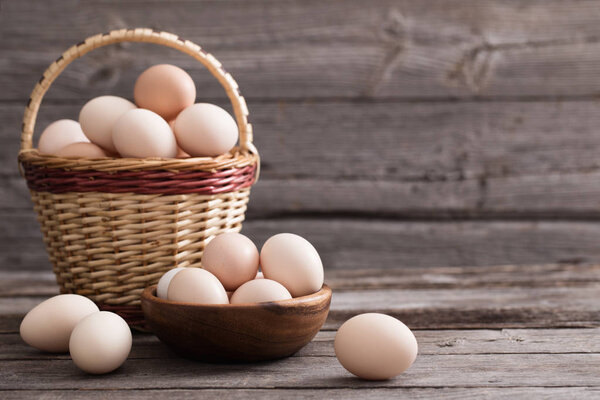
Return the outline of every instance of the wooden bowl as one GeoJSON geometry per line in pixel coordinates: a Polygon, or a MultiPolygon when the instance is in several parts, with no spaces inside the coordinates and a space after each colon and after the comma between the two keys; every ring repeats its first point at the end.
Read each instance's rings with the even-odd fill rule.
{"type": "Polygon", "coordinates": [[[328,314],[332,292],[326,284],[318,293],[283,301],[248,304],[225,304],[213,305],[178,302],[161,299],[156,296],[156,285],[144,289],[141,298],[142,308],[147,324],[160,340],[176,352],[185,357],[211,362],[250,362],[277,359],[292,355],[312,340],[324,323],[328,314]]]}

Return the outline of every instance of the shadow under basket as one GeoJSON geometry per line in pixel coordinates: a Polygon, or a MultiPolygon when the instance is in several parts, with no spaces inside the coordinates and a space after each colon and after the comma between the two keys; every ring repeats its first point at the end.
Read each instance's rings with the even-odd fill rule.
{"type": "Polygon", "coordinates": [[[19,158],[22,173],[26,179],[61,293],[75,293],[89,297],[102,309],[118,313],[133,327],[143,330],[147,329],[140,306],[140,295],[145,288],[156,283],[164,272],[175,267],[199,267],[204,246],[213,237],[222,233],[240,231],[247,205],[251,186],[258,178],[260,159],[252,141],[252,130],[247,118],[248,110],[235,82],[216,59],[196,45],[172,34],[141,29],[120,30],[91,37],[69,49],[50,66],[33,90],[24,115],[19,158]],[[222,156],[180,159],[85,158],[64,158],[42,154],[32,147],[32,139],[38,110],[44,95],[52,83],[70,62],[96,48],[126,41],[156,43],[180,50],[202,63],[223,86],[232,104],[239,131],[239,145],[222,156]]]}

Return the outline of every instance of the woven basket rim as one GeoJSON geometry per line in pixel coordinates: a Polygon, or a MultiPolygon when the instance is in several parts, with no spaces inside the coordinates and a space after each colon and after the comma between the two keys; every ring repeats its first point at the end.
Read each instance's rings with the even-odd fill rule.
{"type": "Polygon", "coordinates": [[[215,172],[221,170],[235,168],[242,168],[250,165],[259,164],[259,156],[253,152],[236,147],[229,152],[216,157],[165,158],[118,158],[114,157],[92,158],[71,157],[67,158],[41,153],[36,149],[20,150],[18,157],[19,165],[22,169],[23,164],[28,164],[40,167],[61,169],[77,171],[97,171],[106,172],[129,171],[153,171],[157,170],[180,171],[196,171],[215,172]]]}

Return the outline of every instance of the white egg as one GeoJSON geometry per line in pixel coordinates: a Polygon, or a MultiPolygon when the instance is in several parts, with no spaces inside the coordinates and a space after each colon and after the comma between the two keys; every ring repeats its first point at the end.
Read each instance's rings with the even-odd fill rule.
{"type": "Polygon", "coordinates": [[[157,285],[157,297],[164,299],[167,299],[168,288],[173,277],[179,272],[185,269],[184,267],[178,267],[170,270],[163,274],[159,281],[157,285]]]}
{"type": "Polygon", "coordinates": [[[416,358],[418,350],[418,346],[415,336],[407,326],[397,319],[384,314],[374,313],[366,313],[354,317],[345,322],[336,333],[334,344],[336,356],[343,367],[353,374],[364,379],[373,380],[382,380],[391,378],[402,373],[412,365],[416,358]]]}
{"type": "Polygon", "coordinates": [[[79,116],[79,120],[82,129],[86,136],[94,143],[111,153],[115,153],[116,149],[113,143],[112,136],[112,129],[117,120],[127,112],[136,108],[136,105],[126,99],[115,96],[101,96],[88,101],[81,110],[79,116]]]}
{"type": "Polygon", "coordinates": [[[256,303],[278,301],[292,299],[291,295],[285,287],[279,283],[275,281],[267,279],[254,279],[243,284],[234,292],[230,299],[230,304],[252,303],[256,303]]]}
{"type": "Polygon", "coordinates": [[[97,305],[89,299],[83,296],[72,294],[63,294],[51,298],[39,304],[27,313],[20,326],[20,334],[23,340],[31,346],[44,351],[51,352],[65,352],[69,350],[69,338],[73,329],[79,321],[91,314],[99,311],[97,305]]]}
{"type": "Polygon", "coordinates": [[[63,119],[54,122],[47,126],[41,135],[38,144],[39,153],[56,155],[60,150],[69,145],[75,143],[89,143],[89,139],[85,135],[79,123],[76,121],[68,119],[63,119]]]}
{"type": "Polygon", "coordinates": [[[319,291],[323,285],[324,275],[322,262],[316,249],[305,239],[300,236],[289,233],[282,233],[273,236],[266,241],[261,250],[260,257],[260,265],[265,278],[275,280],[287,288],[293,297],[303,296],[319,291]]]}
{"type": "Polygon", "coordinates": [[[194,157],[213,156],[217,156],[226,153],[234,147],[238,138],[238,128],[236,123],[232,116],[225,110],[215,105],[207,103],[198,103],[190,106],[181,111],[175,120],[174,127],[174,131],[179,145],[184,152],[194,157]]]}
{"type": "Polygon", "coordinates": [[[92,143],[80,142],[82,143],[73,143],[64,147],[55,154],[58,156],[67,158],[71,157],[84,158],[99,158],[108,157],[108,154],[100,147],[92,143]]]}
{"type": "Polygon", "coordinates": [[[110,372],[121,366],[127,358],[130,352],[132,344],[132,335],[129,327],[123,318],[116,314],[109,312],[103,311],[91,315],[85,318],[76,326],[71,335],[69,345],[70,354],[75,364],[83,371],[94,374],[102,374],[110,372]]]}
{"type": "Polygon", "coordinates": [[[149,110],[141,109],[135,109],[127,112],[117,121],[113,127],[112,139],[115,147],[119,154],[124,157],[143,158],[159,157],[164,158],[174,158],[177,154],[177,144],[173,133],[168,123],[161,117],[157,114],[149,110]]]}

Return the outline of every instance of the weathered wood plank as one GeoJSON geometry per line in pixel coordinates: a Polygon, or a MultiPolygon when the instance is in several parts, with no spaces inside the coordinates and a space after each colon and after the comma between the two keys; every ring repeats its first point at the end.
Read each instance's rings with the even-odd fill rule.
{"type": "Polygon", "coordinates": [[[356,388],[350,389],[304,389],[300,388],[288,389],[185,389],[143,390],[117,390],[111,389],[83,390],[77,389],[52,391],[42,390],[34,390],[2,391],[2,395],[6,400],[29,399],[33,398],[42,399],[70,400],[87,399],[125,398],[134,400],[138,399],[157,398],[182,399],[215,399],[219,400],[225,398],[234,400],[251,398],[270,399],[328,399],[361,400],[365,398],[374,399],[388,399],[392,397],[419,399],[443,398],[450,400],[489,399],[487,400],[528,399],[542,397],[549,400],[563,400],[567,398],[575,398],[583,400],[596,399],[600,394],[600,389],[593,387],[579,387],[557,388],[540,387],[504,388],[356,388]]]}
{"type": "MultiPolygon", "coordinates": [[[[259,248],[269,236],[281,232],[294,232],[306,238],[314,244],[323,259],[326,269],[392,269],[406,267],[471,266],[576,262],[594,262],[600,260],[600,226],[597,222],[567,221],[400,221],[387,219],[321,218],[299,217],[268,220],[250,219],[244,222],[243,232],[254,240],[259,248]]],[[[33,211],[24,211],[0,214],[0,270],[15,271],[51,270],[33,211]]]]}
{"type": "MultiPolygon", "coordinates": [[[[430,282],[428,287],[418,286],[410,288],[408,277],[406,286],[384,288],[372,284],[376,276],[387,276],[386,272],[374,269],[369,276],[364,270],[345,278],[355,280],[351,290],[336,287],[335,273],[331,283],[335,289],[330,312],[325,329],[335,329],[346,320],[354,315],[365,312],[383,312],[399,318],[412,328],[419,329],[559,327],[597,327],[600,323],[600,304],[597,300],[597,294],[600,289],[600,271],[597,266],[591,266],[579,277],[577,271],[566,266],[561,270],[556,266],[538,266],[537,273],[542,276],[549,272],[546,283],[542,285],[529,283],[534,270],[526,269],[522,274],[518,268],[502,267],[491,268],[490,283],[485,283],[486,277],[481,269],[475,278],[476,270],[462,272],[471,280],[471,285],[453,287],[447,283],[459,279],[462,274],[438,268],[430,274],[413,269],[413,281],[430,282]],[[506,277],[509,273],[517,277],[511,281],[506,277]],[[435,281],[442,281],[445,285],[435,286],[435,281]],[[359,282],[364,280],[365,284],[361,287],[359,282]]],[[[26,295],[27,289],[21,296],[0,297],[0,331],[16,333],[20,319],[23,315],[51,293],[47,289],[38,296],[26,295]]],[[[390,282],[398,281],[398,274],[391,272],[390,282]]],[[[26,285],[26,280],[13,281],[15,285],[26,285]]]]}
{"type": "MultiPolygon", "coordinates": [[[[446,354],[531,354],[539,353],[556,354],[583,353],[600,353],[600,329],[596,328],[589,329],[514,329],[492,330],[417,330],[413,331],[419,343],[419,354],[439,355],[446,354]]],[[[38,351],[25,344],[17,333],[0,334],[0,360],[11,360],[40,359],[46,360],[59,359],[69,359],[69,354],[49,354],[38,351]]],[[[167,349],[154,335],[135,333],[134,342],[129,359],[170,359],[178,356],[167,349]]],[[[292,357],[335,357],[333,343],[335,331],[320,331],[312,341],[292,357]]]]}
{"type": "MultiPolygon", "coordinates": [[[[580,264],[545,264],[541,265],[508,265],[480,267],[431,267],[426,269],[415,267],[408,267],[385,269],[374,268],[356,269],[325,269],[325,282],[335,290],[414,289],[445,289],[521,287],[525,288],[562,287],[576,287],[594,286],[600,282],[600,265],[580,264]]],[[[54,275],[48,271],[0,271],[0,297],[49,296],[57,294],[57,287],[54,275]]]]}
{"type": "MultiPolygon", "coordinates": [[[[597,77],[600,50],[597,5],[594,1],[522,1],[500,3],[490,0],[474,2],[470,1],[413,0],[409,1],[377,0],[365,5],[364,1],[239,1],[223,3],[211,1],[195,2],[144,3],[142,14],[140,2],[117,2],[87,3],[82,8],[76,1],[3,2],[0,29],[0,49],[4,54],[0,69],[0,99],[25,99],[44,68],[69,46],[93,34],[116,28],[146,26],[172,31],[197,42],[215,54],[233,74],[249,97],[277,98],[286,97],[390,97],[419,98],[492,96],[570,96],[595,95],[600,89],[597,77]]],[[[95,52],[65,72],[65,79],[51,92],[54,98],[88,98],[92,92],[128,93],[137,74],[144,66],[167,60],[178,63],[192,71],[202,92],[209,96],[223,96],[222,90],[190,59],[152,48],[133,48],[129,46],[116,46],[105,52],[95,52]]]]}
{"type": "MultiPolygon", "coordinates": [[[[256,143],[263,160],[263,179],[292,178],[333,180],[354,179],[420,182],[469,180],[485,180],[489,178],[560,173],[597,172],[600,165],[597,155],[600,150],[600,138],[596,129],[600,122],[597,103],[593,101],[571,101],[567,102],[447,102],[433,103],[355,102],[249,103],[256,143]]],[[[13,176],[17,174],[16,159],[23,104],[0,104],[0,120],[5,121],[0,127],[0,170],[13,176]]],[[[53,120],[61,118],[76,118],[81,105],[60,105],[48,104],[41,107],[38,133],[53,120]]],[[[449,188],[442,194],[467,202],[475,189],[463,185],[455,189],[454,195],[449,188]]]]}
{"type": "MultiPolygon", "coordinates": [[[[117,372],[110,375],[110,385],[112,389],[156,389],[181,389],[205,387],[216,388],[252,388],[273,387],[298,388],[381,387],[517,387],[546,386],[550,387],[581,386],[600,387],[600,378],[597,372],[600,367],[600,354],[513,354],[495,355],[420,355],[413,366],[398,378],[382,382],[369,382],[355,379],[332,357],[294,357],[277,361],[257,364],[225,365],[210,365],[178,358],[169,360],[168,365],[160,359],[128,360],[117,372]]],[[[26,389],[97,389],[106,387],[106,377],[85,375],[69,360],[17,360],[3,361],[4,367],[0,372],[0,388],[4,390],[26,389]]]]}

